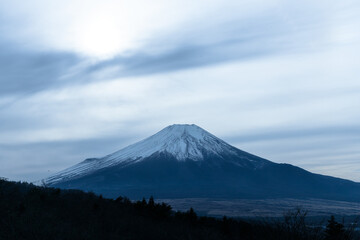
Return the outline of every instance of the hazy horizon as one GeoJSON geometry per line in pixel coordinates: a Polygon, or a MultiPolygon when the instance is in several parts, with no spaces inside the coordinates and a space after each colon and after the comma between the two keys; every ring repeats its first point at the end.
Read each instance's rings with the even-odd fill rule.
{"type": "Polygon", "coordinates": [[[274,0],[266,1],[168,1],[158,0],[151,2],[141,0],[120,2],[115,0],[95,1],[47,1],[41,0],[23,1],[0,1],[0,176],[11,180],[36,181],[88,158],[104,156],[145,138],[174,123],[194,123],[239,149],[278,163],[290,163],[315,173],[344,178],[360,182],[360,110],[360,71],[358,65],[360,61],[360,3],[356,1],[305,1],[298,3],[274,0]]]}

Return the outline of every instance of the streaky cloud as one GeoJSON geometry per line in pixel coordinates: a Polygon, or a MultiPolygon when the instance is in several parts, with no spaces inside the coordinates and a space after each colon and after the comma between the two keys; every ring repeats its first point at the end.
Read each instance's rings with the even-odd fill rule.
{"type": "Polygon", "coordinates": [[[1,84],[0,93],[2,95],[15,94],[29,94],[49,88],[53,87],[57,84],[62,84],[61,78],[70,72],[71,68],[78,64],[81,60],[81,58],[75,54],[66,52],[28,52],[18,51],[5,45],[0,45],[0,86],[1,84]]]}
{"type": "Polygon", "coordinates": [[[31,93],[55,87],[94,81],[105,81],[110,79],[133,76],[159,74],[220,64],[233,61],[244,61],[265,56],[290,52],[303,49],[306,45],[306,40],[312,33],[305,28],[304,32],[294,33],[291,26],[277,17],[271,14],[243,22],[239,20],[234,20],[217,24],[215,29],[208,27],[190,32],[181,29],[176,32],[170,32],[153,38],[145,45],[130,52],[117,54],[110,59],[97,60],[92,57],[80,55],[76,53],[51,50],[44,51],[34,50],[23,50],[15,43],[0,43],[0,82],[2,86],[0,93],[4,95],[31,93]],[[300,34],[303,41],[293,41],[300,34]],[[167,38],[171,35],[179,38],[167,38]]]}

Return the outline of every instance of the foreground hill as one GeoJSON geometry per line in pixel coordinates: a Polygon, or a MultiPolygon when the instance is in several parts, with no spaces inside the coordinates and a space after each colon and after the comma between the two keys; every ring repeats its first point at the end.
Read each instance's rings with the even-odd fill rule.
{"type": "Polygon", "coordinates": [[[152,136],[144,140],[129,146],[119,151],[101,158],[88,159],[46,179],[47,185],[68,189],[79,189],[96,192],[108,197],[115,197],[119,195],[125,195],[133,199],[140,199],[144,196],[152,195],[158,198],[221,198],[225,199],[254,198],[313,198],[352,201],[360,201],[360,184],[347,180],[312,173],[298,167],[288,164],[278,164],[245,152],[232,146],[196,125],[171,125],[152,136]]]}
{"type": "Polygon", "coordinates": [[[172,212],[170,206],[165,204],[156,204],[153,200],[132,202],[126,198],[106,199],[96,195],[76,190],[64,190],[40,187],[24,183],[17,183],[0,180],[0,239],[13,240],[34,239],[41,240],[50,239],[54,240],[105,239],[150,239],[163,240],[202,239],[206,240],[237,239],[268,240],[296,239],[300,240],[307,239],[358,239],[354,232],[346,231],[340,225],[332,224],[328,231],[323,231],[322,228],[307,227],[305,221],[303,212],[295,212],[287,215],[284,222],[248,222],[226,218],[220,219],[205,217],[198,217],[192,209],[186,212],[172,212]]]}

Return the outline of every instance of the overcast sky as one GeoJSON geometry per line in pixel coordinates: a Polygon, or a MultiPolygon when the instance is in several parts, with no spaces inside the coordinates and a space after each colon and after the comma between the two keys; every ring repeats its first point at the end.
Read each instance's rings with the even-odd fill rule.
{"type": "Polygon", "coordinates": [[[359,0],[293,1],[269,0],[208,0],[204,1],[182,0],[101,0],[28,0],[0,1],[0,176],[13,180],[32,181],[38,180],[90,157],[101,157],[146,137],[173,123],[194,123],[239,148],[275,162],[285,162],[302,167],[313,172],[360,181],[360,4],[359,0]]]}

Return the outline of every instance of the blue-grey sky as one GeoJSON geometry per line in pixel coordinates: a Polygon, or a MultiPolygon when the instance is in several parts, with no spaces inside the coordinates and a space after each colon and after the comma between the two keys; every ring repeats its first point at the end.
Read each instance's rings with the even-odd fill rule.
{"type": "Polygon", "coordinates": [[[15,180],[32,181],[40,179],[79,162],[86,158],[103,156],[150,135],[173,123],[195,123],[236,147],[276,162],[290,163],[314,172],[360,181],[360,2],[353,0],[301,1],[263,0],[213,0],[201,1],[179,0],[126,0],[122,1],[110,0],[54,0],[0,1],[0,176],[15,180]]]}

